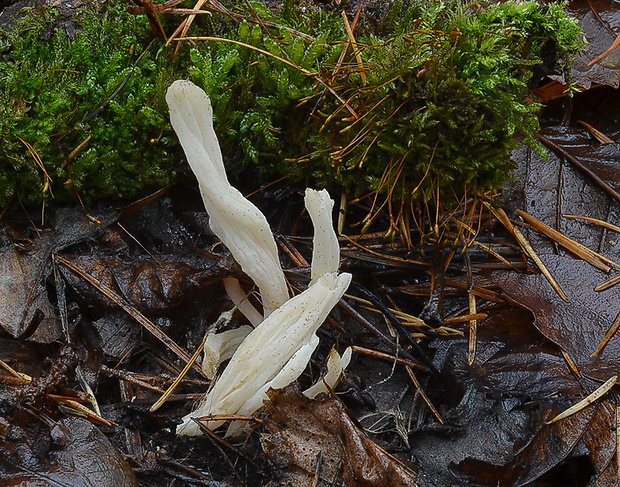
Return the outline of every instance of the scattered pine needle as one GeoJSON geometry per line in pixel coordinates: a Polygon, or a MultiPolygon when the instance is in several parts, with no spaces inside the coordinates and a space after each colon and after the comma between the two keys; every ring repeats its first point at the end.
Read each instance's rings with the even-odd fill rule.
{"type": "Polygon", "coordinates": [[[188,41],[203,41],[226,42],[242,46],[273,58],[296,69],[297,69],[305,75],[314,77],[317,81],[324,85],[327,90],[348,110],[351,115],[357,119],[359,116],[351,106],[330,86],[318,76],[293,62],[288,60],[255,46],[232,39],[208,36],[200,36],[196,37],[179,37],[174,40],[179,42],[188,41]]]}
{"type": "Polygon", "coordinates": [[[546,426],[558,421],[566,418],[580,411],[600,398],[604,395],[616,384],[618,376],[617,375],[612,377],[592,393],[581,401],[569,408],[552,419],[552,420],[545,422],[546,426]]]}
{"type": "MultiPolygon", "coordinates": [[[[472,318],[469,322],[468,352],[468,364],[471,365],[474,363],[476,353],[477,331],[477,320],[472,318]]],[[[476,296],[472,293],[468,292],[469,313],[474,317],[477,313],[476,300],[476,296]]]]}
{"type": "MultiPolygon", "coordinates": [[[[393,308],[388,308],[391,312],[407,325],[419,326],[430,327],[422,319],[393,308]]],[[[360,303],[366,306],[367,309],[374,312],[381,313],[371,302],[367,300],[353,295],[345,294],[345,297],[352,300],[360,303]]]]}
{"type": "Polygon", "coordinates": [[[603,59],[620,46],[620,33],[614,40],[610,46],[602,53],[598,56],[590,61],[587,66],[590,67],[597,63],[603,59]]]}
{"type": "Polygon", "coordinates": [[[74,400],[63,396],[48,394],[48,396],[56,400],[61,408],[67,412],[86,417],[90,421],[93,423],[108,427],[112,427],[119,426],[114,422],[106,419],[89,409],[85,406],[74,400]]]}
{"type": "Polygon", "coordinates": [[[398,357],[387,353],[358,346],[353,345],[350,349],[354,352],[365,355],[370,356],[390,362],[394,363],[395,362],[410,367],[421,370],[428,370],[428,367],[409,360],[398,357]]]}
{"type": "Polygon", "coordinates": [[[620,274],[616,274],[616,275],[602,282],[593,289],[597,292],[604,291],[620,283],[620,274]]]}
{"type": "Polygon", "coordinates": [[[0,367],[6,371],[12,376],[22,383],[28,383],[32,382],[32,378],[29,376],[25,374],[19,372],[15,370],[2,360],[0,360],[0,367]]]}
{"type": "Polygon", "coordinates": [[[572,215],[564,214],[563,217],[571,219],[578,219],[597,224],[606,228],[613,231],[620,233],[620,227],[604,221],[597,219],[589,217],[576,215],[572,215]]]}
{"type": "Polygon", "coordinates": [[[36,163],[43,173],[45,182],[44,181],[43,192],[44,194],[49,191],[52,196],[51,187],[52,179],[47,171],[43,162],[40,156],[32,145],[23,139],[17,136],[17,137],[26,147],[35,161],[36,163]]]}
{"type": "Polygon", "coordinates": [[[612,269],[604,262],[608,262],[616,267],[620,267],[616,264],[588,248],[571,239],[532,216],[516,208],[516,212],[522,217],[524,221],[533,226],[535,230],[539,231],[581,259],[587,262],[594,267],[604,272],[609,273],[612,269]]]}
{"type": "MultiPolygon", "coordinates": [[[[354,54],[359,67],[361,79],[364,87],[366,84],[366,76],[364,70],[363,62],[358,45],[354,37],[353,31],[346,15],[346,13],[343,9],[342,14],[343,21],[348,38],[353,48],[354,54]]],[[[360,4],[358,11],[358,15],[362,5],[360,4]]]]}
{"type": "Polygon", "coordinates": [[[449,325],[467,322],[474,320],[483,320],[487,318],[489,314],[483,313],[474,313],[476,314],[458,315],[460,316],[449,317],[444,319],[444,324],[449,325]]]}
{"type": "Polygon", "coordinates": [[[202,341],[200,345],[199,345],[189,361],[187,362],[185,366],[162,396],[153,404],[149,410],[149,412],[155,412],[164,404],[184,378],[195,363],[204,348],[207,337],[206,333],[202,341]]]}
{"type": "Polygon", "coordinates": [[[571,356],[563,349],[561,349],[561,352],[564,359],[566,363],[571,371],[577,378],[582,378],[581,374],[578,369],[577,366],[571,356]]]}
{"type": "Polygon", "coordinates": [[[558,295],[566,302],[570,302],[567,296],[553,277],[524,236],[518,229],[513,226],[503,209],[493,207],[487,202],[483,202],[515,238],[523,250],[535,263],[558,295]]]}
{"type": "Polygon", "coordinates": [[[594,352],[590,356],[591,358],[595,356],[601,352],[620,327],[620,312],[616,317],[614,321],[602,340],[594,352]]]}
{"type": "MultiPolygon", "coordinates": [[[[54,255],[55,261],[63,265],[77,275],[85,280],[131,316],[133,318],[158,339],[169,349],[185,362],[191,361],[189,354],[184,350],[162,331],[157,327],[132,305],[110,288],[89,274],[60,255],[54,255]]],[[[194,369],[202,375],[204,375],[200,367],[194,364],[194,369]]]]}
{"type": "Polygon", "coordinates": [[[594,138],[596,138],[599,143],[604,144],[614,144],[615,141],[591,125],[579,119],[577,122],[578,123],[586,128],[594,138]]]}
{"type": "Polygon", "coordinates": [[[420,383],[415,374],[411,368],[407,366],[406,369],[409,375],[417,390],[439,423],[443,425],[444,421],[439,412],[435,407],[423,389],[420,383]]]}

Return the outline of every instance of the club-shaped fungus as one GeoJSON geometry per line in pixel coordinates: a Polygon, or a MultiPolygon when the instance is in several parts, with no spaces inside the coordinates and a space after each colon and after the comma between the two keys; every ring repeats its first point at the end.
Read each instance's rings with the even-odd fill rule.
{"type": "MultiPolygon", "coordinates": [[[[202,90],[188,81],[177,81],[171,85],[165,97],[169,105],[172,125],[178,136],[190,165],[197,178],[213,231],[229,249],[244,271],[258,285],[263,305],[263,320],[241,342],[221,375],[194,411],[185,417],[176,432],[186,435],[200,435],[200,429],[194,419],[205,416],[239,414],[250,415],[262,406],[269,388],[281,388],[296,380],[305,369],[319,341],[315,333],[349,286],[351,275],[347,273],[338,274],[339,246],[331,221],[333,202],[326,191],[306,190],[305,204],[315,228],[310,286],[299,295],[289,298],[273,235],[263,214],[228,182],[218,141],[214,132],[210,100],[202,90]]],[[[260,317],[249,308],[238,283],[228,280],[225,286],[234,303],[246,308],[244,314],[255,323],[260,317]]],[[[337,360],[332,352],[324,381],[330,385],[335,383],[349,360],[350,352],[337,360]]],[[[233,434],[241,430],[242,423],[233,422],[226,433],[233,434]]],[[[322,382],[306,392],[311,396],[326,388],[322,382]]],[[[212,430],[224,421],[205,421],[205,425],[212,430]]]]}

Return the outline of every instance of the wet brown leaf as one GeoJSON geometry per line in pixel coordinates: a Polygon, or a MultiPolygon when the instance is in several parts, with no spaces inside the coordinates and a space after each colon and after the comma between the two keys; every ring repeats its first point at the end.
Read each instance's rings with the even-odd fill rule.
{"type": "Polygon", "coordinates": [[[314,485],[316,474],[320,480],[319,485],[375,487],[417,486],[414,472],[379,447],[358,428],[347,415],[341,402],[332,398],[325,400],[309,400],[292,387],[282,390],[269,392],[270,400],[267,404],[269,419],[266,426],[270,433],[264,435],[262,440],[263,448],[270,460],[281,467],[284,476],[282,484],[297,487],[314,485]]]}
{"type": "Polygon", "coordinates": [[[616,405],[610,401],[603,401],[598,408],[597,412],[594,417],[591,424],[587,429],[582,439],[583,444],[589,453],[591,463],[594,471],[590,480],[590,487],[601,486],[613,486],[618,485],[618,479],[614,461],[616,453],[616,432],[612,426],[616,424],[616,405]],[[613,482],[609,483],[611,479],[613,482]]]}
{"type": "Polygon", "coordinates": [[[0,435],[0,479],[3,486],[24,486],[29,485],[57,487],[108,487],[112,486],[125,487],[133,487],[138,485],[135,475],[125,460],[105,436],[94,426],[84,419],[68,417],[61,420],[43,432],[39,428],[27,429],[12,425],[6,427],[6,434],[0,435]]]}
{"type": "Polygon", "coordinates": [[[620,352],[620,336],[614,336],[601,353],[593,357],[589,356],[595,351],[620,310],[620,301],[617,290],[612,289],[597,293],[593,290],[605,275],[584,262],[566,255],[558,256],[550,254],[541,257],[550,270],[556,277],[569,296],[570,302],[566,303],[559,298],[541,275],[527,275],[500,272],[492,274],[492,279],[501,286],[507,296],[531,311],[535,317],[535,326],[548,338],[566,351],[576,364],[580,372],[603,381],[618,373],[620,352]]]}
{"type": "Polygon", "coordinates": [[[48,249],[24,253],[12,248],[6,248],[0,255],[0,273],[3,277],[0,281],[0,326],[13,337],[26,338],[47,343],[57,340],[61,335],[61,331],[57,317],[57,312],[50,303],[45,286],[45,280],[49,274],[48,260],[50,253],[48,249]]]}
{"type": "MultiPolygon", "coordinates": [[[[184,263],[165,255],[158,255],[153,257],[146,256],[127,261],[119,259],[94,256],[67,256],[66,260],[121,296],[138,310],[151,316],[168,316],[193,310],[198,302],[209,294],[211,286],[221,286],[221,279],[224,275],[224,269],[213,261],[204,259],[204,267],[195,267],[184,263]]],[[[64,267],[60,269],[71,287],[80,297],[82,302],[97,309],[116,309],[115,305],[101,293],[74,273],[69,271],[64,267]]]]}
{"type": "Polygon", "coordinates": [[[474,459],[467,459],[452,467],[454,472],[462,481],[467,481],[467,485],[476,485],[494,487],[499,485],[516,487],[525,485],[535,480],[564,460],[574,449],[592,423],[596,413],[597,407],[592,407],[581,411],[561,422],[550,425],[539,424],[539,428],[528,443],[517,453],[512,461],[505,465],[494,465],[474,459]]]}
{"type": "Polygon", "coordinates": [[[587,90],[593,84],[603,84],[617,88],[620,83],[620,72],[618,68],[620,64],[620,50],[616,49],[590,67],[589,63],[608,50],[615,40],[617,32],[617,4],[602,0],[579,0],[569,2],[568,10],[580,20],[580,24],[589,43],[582,53],[578,55],[572,66],[573,81],[587,90]]]}
{"type": "Polygon", "coordinates": [[[468,366],[466,354],[466,338],[453,339],[449,340],[437,339],[430,345],[436,349],[435,361],[444,374],[449,374],[460,385],[472,385],[489,395],[537,400],[545,400],[558,394],[570,396],[580,394],[580,388],[561,355],[557,346],[545,339],[533,325],[532,314],[524,310],[510,306],[490,308],[488,318],[480,322],[478,333],[478,347],[476,359],[472,366],[468,366]]]}
{"type": "MultiPolygon", "coordinates": [[[[19,250],[14,246],[9,244],[0,250],[0,321],[0,325],[10,336],[46,343],[54,342],[62,335],[56,308],[51,304],[46,285],[46,280],[52,272],[51,257],[52,253],[99,234],[106,228],[105,224],[96,225],[86,217],[80,209],[60,209],[54,216],[51,228],[40,231],[29,250],[19,250]]],[[[106,222],[112,219],[101,217],[106,222]]]]}
{"type": "Polygon", "coordinates": [[[588,487],[616,487],[619,481],[618,468],[615,461],[611,461],[607,466],[604,471],[599,474],[596,478],[591,481],[588,487]]]}
{"type": "MultiPolygon", "coordinates": [[[[558,126],[547,128],[542,131],[542,141],[551,141],[547,145],[560,151],[562,156],[566,157],[572,163],[591,177],[593,181],[606,191],[619,202],[620,200],[620,155],[620,146],[616,144],[602,144],[597,141],[593,141],[591,136],[587,130],[583,128],[563,127],[558,126]]],[[[607,129],[608,133],[618,140],[619,134],[616,126],[607,129]]]]}

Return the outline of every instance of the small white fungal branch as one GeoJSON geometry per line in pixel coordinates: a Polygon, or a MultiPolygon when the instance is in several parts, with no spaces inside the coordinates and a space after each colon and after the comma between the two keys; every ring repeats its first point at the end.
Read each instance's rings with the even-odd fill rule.
{"type": "MultiPolygon", "coordinates": [[[[247,300],[236,279],[227,280],[226,289],[235,304],[256,327],[241,342],[221,375],[193,413],[186,416],[177,430],[177,434],[196,435],[202,433],[193,418],[208,416],[238,414],[250,415],[262,406],[269,388],[281,388],[296,380],[304,371],[319,341],[316,332],[350,285],[351,274],[337,272],[339,263],[339,246],[331,219],[333,203],[326,191],[306,190],[305,204],[314,226],[314,243],[310,286],[300,294],[289,299],[283,271],[279,262],[275,241],[264,215],[237,190],[230,185],[226,176],[219,146],[213,127],[210,100],[203,91],[188,81],[177,81],[169,88],[166,98],[170,108],[171,121],[198,181],[213,231],[229,249],[244,271],[258,286],[263,304],[264,320],[247,300]]],[[[342,358],[334,351],[329,355],[327,376],[305,392],[310,398],[336,383],[351,357],[349,349],[342,358]]],[[[233,347],[228,342],[228,336],[238,339],[245,334],[246,330],[224,336],[210,336],[206,341],[209,374],[213,373],[222,357],[228,357],[233,347]]],[[[228,435],[242,431],[243,423],[233,422],[227,430],[228,435]]],[[[211,429],[220,426],[224,421],[213,420],[202,423],[211,429]]]]}
{"type": "Polygon", "coordinates": [[[332,218],[333,200],[331,200],[326,190],[318,191],[307,189],[305,195],[305,205],[314,226],[313,251],[311,273],[311,284],[317,281],[318,278],[327,273],[336,273],[338,269],[340,256],[338,240],[333,227],[332,218]]]}

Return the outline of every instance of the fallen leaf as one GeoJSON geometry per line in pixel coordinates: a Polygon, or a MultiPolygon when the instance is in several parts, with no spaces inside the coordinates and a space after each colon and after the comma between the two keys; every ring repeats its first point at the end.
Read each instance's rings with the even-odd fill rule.
{"type": "Polygon", "coordinates": [[[616,457],[616,430],[611,426],[616,424],[616,405],[611,401],[603,401],[600,405],[591,423],[587,429],[581,441],[589,455],[590,462],[593,470],[589,485],[589,487],[602,486],[610,487],[618,485],[618,477],[614,460],[616,457]]]}
{"type": "MultiPolygon", "coordinates": [[[[95,256],[77,256],[63,256],[67,261],[76,266],[98,281],[114,291],[141,312],[154,316],[175,316],[195,310],[196,303],[206,296],[213,295],[211,287],[221,287],[222,276],[229,275],[216,261],[204,258],[202,267],[195,267],[165,255],[143,256],[133,259],[103,258],[95,256]]],[[[100,310],[116,309],[115,305],[101,293],[74,273],[62,266],[61,270],[70,287],[79,297],[80,301],[90,307],[100,310]]]]}
{"type": "Polygon", "coordinates": [[[617,9],[614,3],[601,0],[574,0],[568,3],[567,11],[579,19],[581,27],[589,44],[576,58],[572,64],[571,74],[573,82],[587,90],[594,84],[603,84],[617,88],[620,84],[620,72],[617,68],[620,64],[620,51],[616,49],[596,63],[590,66],[590,62],[597,58],[612,46],[616,37],[617,21],[617,9]]]}
{"type": "Polygon", "coordinates": [[[620,336],[612,336],[604,350],[594,357],[590,356],[596,349],[620,311],[620,301],[617,290],[613,289],[595,293],[594,288],[602,279],[604,274],[582,261],[567,255],[558,255],[548,254],[541,257],[551,272],[558,280],[570,299],[569,303],[562,301],[553,290],[542,275],[529,275],[501,272],[492,273],[491,279],[503,289],[504,293],[514,301],[532,312],[535,318],[534,324],[544,335],[569,354],[581,373],[603,381],[618,373],[618,357],[620,357],[620,336]]]}
{"type": "Polygon", "coordinates": [[[81,418],[70,417],[59,420],[49,428],[21,428],[13,425],[8,426],[10,433],[0,435],[0,479],[3,486],[17,486],[34,485],[43,487],[72,486],[99,487],[133,487],[138,485],[135,475],[123,457],[103,434],[92,424],[81,418]]]}
{"type": "Polygon", "coordinates": [[[472,385],[477,389],[495,397],[514,398],[526,398],[532,400],[545,400],[558,394],[570,396],[580,394],[580,388],[561,355],[557,346],[547,340],[533,325],[533,316],[530,312],[511,306],[490,308],[488,318],[480,322],[478,330],[478,343],[476,360],[472,366],[467,365],[467,338],[436,339],[429,345],[435,349],[435,362],[442,372],[453,379],[460,387],[472,385]]]}
{"type": "Polygon", "coordinates": [[[462,481],[466,481],[468,485],[489,486],[487,487],[506,486],[517,487],[525,485],[539,478],[569,456],[590,426],[596,413],[597,407],[592,407],[581,411],[561,422],[548,425],[539,422],[538,430],[531,439],[514,457],[512,461],[504,465],[495,465],[475,459],[467,459],[451,467],[454,474],[462,481]]]}
{"type": "Polygon", "coordinates": [[[336,485],[348,487],[416,487],[415,472],[383,450],[352,422],[340,401],[333,398],[322,400],[309,400],[292,386],[282,390],[269,391],[270,400],[265,404],[269,415],[266,423],[269,433],[263,435],[262,440],[263,449],[270,460],[280,467],[283,479],[279,484],[298,487],[317,485],[336,485]],[[320,483],[314,483],[317,475],[320,483]]]}
{"type": "MultiPolygon", "coordinates": [[[[39,231],[33,249],[27,251],[19,250],[12,245],[7,245],[0,249],[0,322],[0,326],[13,337],[45,343],[50,343],[61,337],[61,330],[57,310],[51,303],[56,299],[50,299],[46,285],[46,281],[52,272],[51,259],[52,253],[102,233],[106,224],[95,224],[86,217],[81,210],[77,209],[61,209],[55,212],[50,228],[39,231]]],[[[112,222],[112,216],[101,220],[112,222]]]]}
{"type": "MultiPolygon", "coordinates": [[[[547,146],[556,149],[573,164],[586,174],[598,185],[620,202],[620,144],[601,144],[593,139],[586,129],[578,127],[569,127],[553,126],[541,131],[541,140],[545,141],[547,146]]],[[[608,132],[618,138],[617,126],[608,132]]]]}

